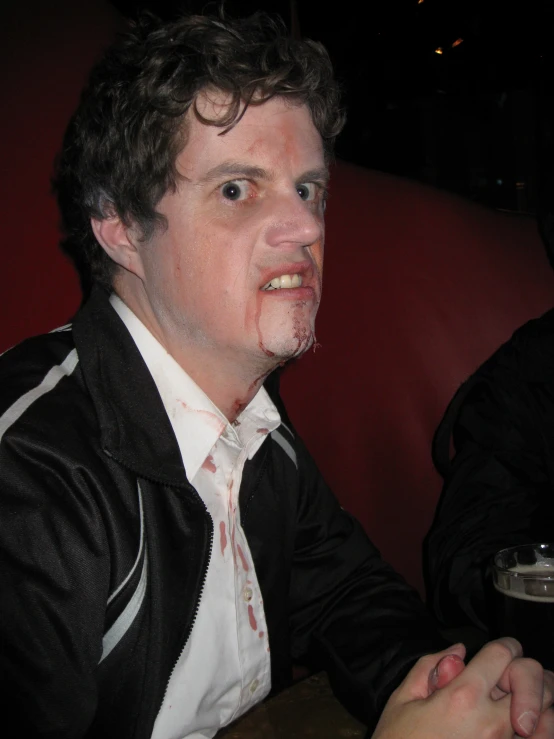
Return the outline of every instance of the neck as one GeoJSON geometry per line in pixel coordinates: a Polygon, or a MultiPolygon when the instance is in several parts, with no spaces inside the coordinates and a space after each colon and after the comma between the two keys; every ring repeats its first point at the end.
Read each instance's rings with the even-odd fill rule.
{"type": "Polygon", "coordinates": [[[270,367],[262,371],[246,373],[244,366],[234,368],[230,362],[222,361],[220,356],[212,363],[185,363],[174,357],[187,373],[206,394],[232,424],[254,397],[274,367],[270,367]],[[223,368],[223,372],[213,371],[214,366],[223,368]],[[210,371],[205,370],[210,367],[210,371]]]}
{"type": "Polygon", "coordinates": [[[120,282],[115,287],[117,294],[141,321],[164,348],[195,382],[232,424],[254,397],[267,377],[278,366],[278,360],[265,354],[238,353],[231,347],[227,350],[207,344],[202,346],[197,343],[190,343],[181,333],[177,336],[167,335],[154,319],[150,310],[146,310],[144,302],[136,299],[133,291],[125,290],[125,285],[120,282]]]}

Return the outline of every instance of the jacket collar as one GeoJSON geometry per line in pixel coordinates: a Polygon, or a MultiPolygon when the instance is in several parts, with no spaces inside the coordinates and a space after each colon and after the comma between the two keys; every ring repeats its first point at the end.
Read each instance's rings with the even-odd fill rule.
{"type": "Polygon", "coordinates": [[[85,382],[96,410],[100,428],[102,448],[110,456],[142,477],[173,486],[187,486],[188,482],[174,433],[155,384],[129,332],[109,302],[109,296],[102,288],[95,286],[85,304],[77,314],[73,322],[73,334],[85,382]]]}

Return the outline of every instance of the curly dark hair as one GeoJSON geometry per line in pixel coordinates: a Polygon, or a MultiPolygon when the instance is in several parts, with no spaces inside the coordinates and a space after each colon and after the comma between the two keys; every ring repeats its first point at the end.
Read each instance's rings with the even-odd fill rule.
{"type": "Polygon", "coordinates": [[[327,52],[320,43],[290,38],[283,23],[261,12],[245,19],[228,20],[221,17],[190,15],[165,24],[149,14],[139,18],[94,67],[77,109],[67,127],[53,180],[62,219],[62,248],[76,264],[85,296],[95,280],[110,290],[116,266],[96,241],[89,220],[116,213],[125,224],[138,226],[144,241],[165,221],[155,208],[165,193],[175,189],[177,181],[176,158],[186,143],[187,131],[184,118],[190,107],[201,123],[221,127],[223,135],[238,122],[249,105],[259,105],[275,96],[283,96],[295,103],[307,104],[328,156],[345,120],[339,105],[339,90],[327,52]],[[230,104],[218,120],[207,120],[195,107],[199,92],[213,88],[229,94],[230,104]]]}

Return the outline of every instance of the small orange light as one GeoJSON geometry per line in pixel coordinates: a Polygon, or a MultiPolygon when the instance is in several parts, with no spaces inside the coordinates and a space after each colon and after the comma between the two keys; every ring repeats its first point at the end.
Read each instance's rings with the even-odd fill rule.
{"type": "Polygon", "coordinates": [[[418,4],[422,4],[424,1],[425,0],[418,0],[418,4]]]}
{"type": "Polygon", "coordinates": [[[454,48],[458,46],[462,43],[463,43],[463,39],[461,38],[459,38],[452,43],[452,48],[454,48]]]}
{"type": "Polygon", "coordinates": [[[443,50],[442,47],[439,47],[435,49],[435,53],[441,55],[443,54],[443,50]]]}

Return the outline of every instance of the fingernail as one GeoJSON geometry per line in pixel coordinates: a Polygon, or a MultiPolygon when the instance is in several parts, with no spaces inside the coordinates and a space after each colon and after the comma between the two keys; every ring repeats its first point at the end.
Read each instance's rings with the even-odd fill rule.
{"type": "Polygon", "coordinates": [[[438,680],[439,673],[438,669],[438,665],[430,671],[429,678],[429,683],[434,687],[436,687],[438,680]]]}
{"type": "Polygon", "coordinates": [[[526,734],[530,735],[534,732],[537,722],[538,717],[537,714],[531,711],[526,711],[518,718],[518,722],[521,728],[526,734]]]}

